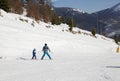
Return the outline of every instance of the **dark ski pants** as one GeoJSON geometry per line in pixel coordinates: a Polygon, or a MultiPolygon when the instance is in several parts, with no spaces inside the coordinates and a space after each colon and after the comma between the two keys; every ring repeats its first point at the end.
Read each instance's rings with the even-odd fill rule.
{"type": "Polygon", "coordinates": [[[36,60],[36,54],[33,54],[32,59],[34,59],[35,58],[36,60]]]}
{"type": "Polygon", "coordinates": [[[46,54],[49,58],[50,60],[51,58],[48,52],[44,52],[43,56],[42,57],[41,59],[42,61],[46,54]]]}

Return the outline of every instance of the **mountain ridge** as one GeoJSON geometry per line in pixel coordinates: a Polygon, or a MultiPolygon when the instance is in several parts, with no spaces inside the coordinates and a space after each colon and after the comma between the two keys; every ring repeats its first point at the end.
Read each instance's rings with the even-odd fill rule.
{"type": "Polygon", "coordinates": [[[116,35],[117,37],[120,41],[120,31],[119,33],[120,29],[120,25],[119,27],[120,23],[119,24],[120,20],[120,3],[119,3],[114,6],[110,8],[105,9],[94,13],[88,14],[90,13],[80,13],[76,11],[77,12],[73,11],[69,11],[68,13],[67,8],[62,10],[62,7],[61,10],[59,6],[59,8],[55,8],[56,13],[63,17],[68,17],[73,18],[73,19],[76,23],[78,27],[86,30],[91,31],[91,30],[94,26],[96,29],[96,31],[97,33],[106,35],[108,37],[114,38],[116,35]],[[74,15],[72,14],[73,12],[74,14],[74,15]],[[110,34],[113,33],[115,34],[110,34]]]}
{"type": "Polygon", "coordinates": [[[117,4],[111,8],[112,10],[116,11],[120,11],[120,3],[117,4]]]}

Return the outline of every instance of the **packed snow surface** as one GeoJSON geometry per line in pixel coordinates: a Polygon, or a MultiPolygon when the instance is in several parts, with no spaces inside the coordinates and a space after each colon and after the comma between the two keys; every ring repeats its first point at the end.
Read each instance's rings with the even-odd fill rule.
{"type": "Polygon", "coordinates": [[[73,34],[68,31],[68,25],[64,24],[58,25],[60,26],[48,24],[40,21],[41,22],[36,22],[33,20],[24,16],[10,13],[7,13],[1,10],[0,23],[0,81],[120,81],[120,54],[116,52],[117,45],[115,44],[113,40],[105,37],[104,36],[96,35],[96,37],[91,36],[90,32],[75,28],[74,27],[74,32],[78,32],[80,33],[73,34]],[[40,60],[41,57],[43,53],[42,52],[42,47],[46,42],[51,50],[50,54],[53,60],[49,60],[47,56],[46,56],[44,60],[40,60]],[[32,55],[32,51],[35,47],[37,51],[37,60],[31,60],[32,55]]]}

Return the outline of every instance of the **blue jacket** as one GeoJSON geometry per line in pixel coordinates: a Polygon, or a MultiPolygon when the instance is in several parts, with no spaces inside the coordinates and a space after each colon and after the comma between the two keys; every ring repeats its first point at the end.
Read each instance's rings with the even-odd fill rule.
{"type": "Polygon", "coordinates": [[[43,49],[44,53],[45,52],[51,51],[50,50],[48,46],[44,46],[43,49]]]}
{"type": "Polygon", "coordinates": [[[36,49],[33,50],[33,55],[37,54],[36,53],[36,49]]]}

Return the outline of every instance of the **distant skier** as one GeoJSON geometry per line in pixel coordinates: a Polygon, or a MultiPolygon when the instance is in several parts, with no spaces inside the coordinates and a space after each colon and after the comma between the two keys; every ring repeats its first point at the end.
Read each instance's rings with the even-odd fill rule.
{"type": "Polygon", "coordinates": [[[36,56],[36,49],[34,48],[32,52],[32,59],[37,59],[36,56]]]}
{"type": "Polygon", "coordinates": [[[45,44],[42,50],[43,51],[43,55],[41,59],[42,61],[46,54],[49,58],[50,60],[51,58],[51,57],[48,52],[49,51],[50,53],[50,50],[46,43],[45,44]]]}

